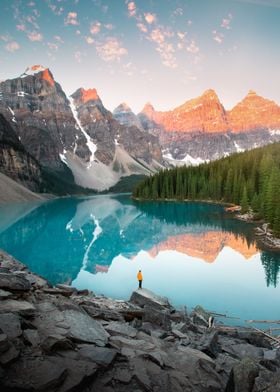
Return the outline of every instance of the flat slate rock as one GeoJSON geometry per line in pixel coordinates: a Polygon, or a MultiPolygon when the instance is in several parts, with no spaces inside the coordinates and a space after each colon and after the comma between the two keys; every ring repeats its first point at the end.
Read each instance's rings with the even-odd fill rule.
{"type": "Polygon", "coordinates": [[[12,312],[13,313],[18,313],[24,316],[29,316],[33,315],[36,311],[35,307],[30,303],[26,301],[21,300],[7,299],[8,300],[1,301],[0,304],[0,313],[12,312]]]}
{"type": "Polygon", "coordinates": [[[1,273],[0,271],[0,289],[2,289],[12,291],[29,291],[31,287],[30,283],[24,276],[15,274],[7,273],[1,273]]]}
{"type": "Polygon", "coordinates": [[[158,309],[162,309],[169,308],[171,307],[169,302],[168,299],[157,295],[151,291],[147,289],[137,289],[139,290],[133,292],[131,296],[129,301],[133,303],[142,307],[146,306],[144,305],[149,305],[154,307],[158,309]]]}
{"type": "Polygon", "coordinates": [[[86,359],[90,360],[100,365],[104,366],[108,366],[112,363],[117,353],[116,349],[112,349],[104,347],[96,347],[92,345],[80,345],[79,348],[78,354],[86,359]]]}
{"type": "Polygon", "coordinates": [[[106,331],[112,336],[117,335],[121,335],[131,337],[136,337],[138,331],[127,323],[123,322],[111,322],[106,325],[105,327],[106,331]]]}
{"type": "Polygon", "coordinates": [[[5,313],[0,315],[0,329],[9,337],[7,338],[13,339],[19,337],[22,333],[21,325],[19,316],[17,314],[9,313],[5,313]]]}
{"type": "Polygon", "coordinates": [[[59,386],[60,386],[67,376],[67,370],[60,359],[53,357],[31,357],[27,358],[22,358],[15,362],[8,370],[7,375],[2,381],[4,387],[18,390],[33,391],[54,391],[59,386]]]}
{"type": "Polygon", "coordinates": [[[93,343],[99,346],[104,346],[107,344],[109,335],[100,323],[90,317],[87,313],[69,309],[62,312],[64,318],[64,322],[71,327],[67,333],[67,337],[79,342],[93,343]]]}

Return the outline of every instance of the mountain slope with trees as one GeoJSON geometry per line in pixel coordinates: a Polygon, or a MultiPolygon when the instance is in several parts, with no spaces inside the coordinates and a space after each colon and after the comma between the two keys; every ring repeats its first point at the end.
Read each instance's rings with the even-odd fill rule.
{"type": "Polygon", "coordinates": [[[265,219],[270,225],[275,235],[280,237],[280,143],[276,143],[271,145],[242,153],[232,155],[223,159],[193,167],[179,167],[169,170],[162,171],[146,179],[142,182],[134,189],[133,196],[139,199],[144,199],[163,200],[167,199],[190,200],[207,200],[238,204],[242,206],[242,212],[245,213],[252,209],[256,217],[265,219]]]}

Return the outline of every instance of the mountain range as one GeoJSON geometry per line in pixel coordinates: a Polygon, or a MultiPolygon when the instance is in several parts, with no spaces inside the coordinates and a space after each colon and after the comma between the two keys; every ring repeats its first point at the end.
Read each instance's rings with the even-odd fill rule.
{"type": "Polygon", "coordinates": [[[55,186],[63,181],[68,184],[66,193],[71,193],[71,184],[76,189],[86,188],[103,191],[118,183],[123,178],[132,175],[147,175],[169,165],[195,164],[215,159],[237,152],[257,147],[280,140],[280,108],[277,104],[250,91],[242,101],[229,111],[225,110],[214,90],[208,90],[199,97],[188,101],[173,110],[164,112],[156,111],[149,102],[137,116],[126,103],[120,104],[112,113],[105,108],[96,90],[80,88],[68,97],[49,69],[37,64],[27,68],[23,74],[15,78],[0,82],[0,154],[1,172],[22,184],[33,191],[55,192],[55,186]]]}

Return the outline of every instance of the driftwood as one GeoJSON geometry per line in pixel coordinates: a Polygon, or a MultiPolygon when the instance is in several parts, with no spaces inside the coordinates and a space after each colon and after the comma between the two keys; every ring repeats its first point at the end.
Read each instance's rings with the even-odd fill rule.
{"type": "Polygon", "coordinates": [[[222,317],[230,319],[239,319],[237,320],[241,319],[239,317],[229,316],[225,314],[218,313],[213,311],[208,311],[211,315],[219,317],[222,317]]]}
{"type": "Polygon", "coordinates": [[[262,330],[258,329],[259,328],[252,327],[253,329],[269,338],[269,339],[273,340],[273,342],[277,343],[277,347],[280,346],[280,341],[279,339],[274,337],[275,336],[270,335],[262,330]]]}
{"type": "Polygon", "coordinates": [[[280,320],[245,320],[245,322],[250,323],[261,323],[276,324],[280,324],[280,320]]]}

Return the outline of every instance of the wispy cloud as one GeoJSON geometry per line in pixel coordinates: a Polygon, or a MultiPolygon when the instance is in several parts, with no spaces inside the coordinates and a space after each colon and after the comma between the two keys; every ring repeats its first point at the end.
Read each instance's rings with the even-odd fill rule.
{"type": "Polygon", "coordinates": [[[221,23],[221,27],[228,30],[231,28],[230,26],[232,19],[232,14],[229,14],[227,18],[223,18],[221,23]]]}
{"type": "Polygon", "coordinates": [[[94,23],[93,21],[90,27],[90,30],[91,34],[95,35],[99,33],[101,29],[101,23],[99,21],[95,21],[94,23]]]}
{"type": "Polygon", "coordinates": [[[101,59],[107,62],[118,61],[120,61],[121,57],[126,55],[127,53],[127,49],[123,47],[116,37],[108,37],[104,42],[100,42],[96,44],[96,49],[97,53],[101,59]]]}
{"type": "Polygon", "coordinates": [[[148,31],[148,30],[147,26],[143,23],[139,22],[138,24],[137,22],[137,26],[139,30],[143,33],[147,33],[148,31]]]}
{"type": "Polygon", "coordinates": [[[150,24],[155,23],[156,19],[156,15],[151,13],[144,13],[144,17],[147,23],[150,24]]]}
{"type": "Polygon", "coordinates": [[[19,31],[25,31],[26,29],[26,25],[24,24],[18,24],[17,26],[16,24],[16,29],[19,31]]]}
{"type": "Polygon", "coordinates": [[[187,51],[193,54],[195,54],[199,53],[200,49],[199,48],[194,40],[191,40],[189,44],[186,49],[187,49],[187,51]]]}
{"type": "Polygon", "coordinates": [[[28,32],[27,36],[30,41],[35,42],[37,41],[38,42],[43,40],[43,35],[39,32],[34,31],[29,33],[28,32]]]}
{"type": "Polygon", "coordinates": [[[47,45],[50,50],[54,51],[58,51],[59,47],[58,45],[54,43],[48,42],[47,45]]]}
{"type": "Polygon", "coordinates": [[[224,39],[224,35],[221,33],[215,30],[212,31],[213,39],[213,40],[217,42],[219,44],[221,44],[222,43],[224,39]]]}
{"type": "Polygon", "coordinates": [[[11,41],[9,42],[5,45],[5,49],[10,52],[12,53],[20,49],[20,45],[15,41],[11,41]]]}
{"type": "Polygon", "coordinates": [[[128,15],[131,17],[134,17],[136,14],[136,6],[135,2],[131,1],[129,3],[128,1],[127,7],[128,11],[128,15]]]}
{"type": "Polygon", "coordinates": [[[88,36],[86,36],[85,39],[88,44],[93,44],[95,41],[92,37],[88,36]]]}
{"type": "Polygon", "coordinates": [[[167,41],[166,38],[170,38],[174,35],[172,32],[167,29],[166,29],[161,26],[156,27],[158,28],[153,29],[147,37],[147,39],[153,42],[157,45],[156,50],[160,55],[162,60],[162,64],[167,67],[172,68],[176,68],[177,66],[177,61],[175,55],[174,56],[175,51],[174,47],[172,43],[167,41]]]}
{"type": "Polygon", "coordinates": [[[61,44],[65,43],[64,42],[62,38],[60,37],[62,36],[57,35],[56,34],[53,38],[58,42],[61,44]]]}
{"type": "Polygon", "coordinates": [[[78,18],[78,16],[76,12],[69,12],[67,16],[64,21],[65,25],[79,25],[78,18]]]}

